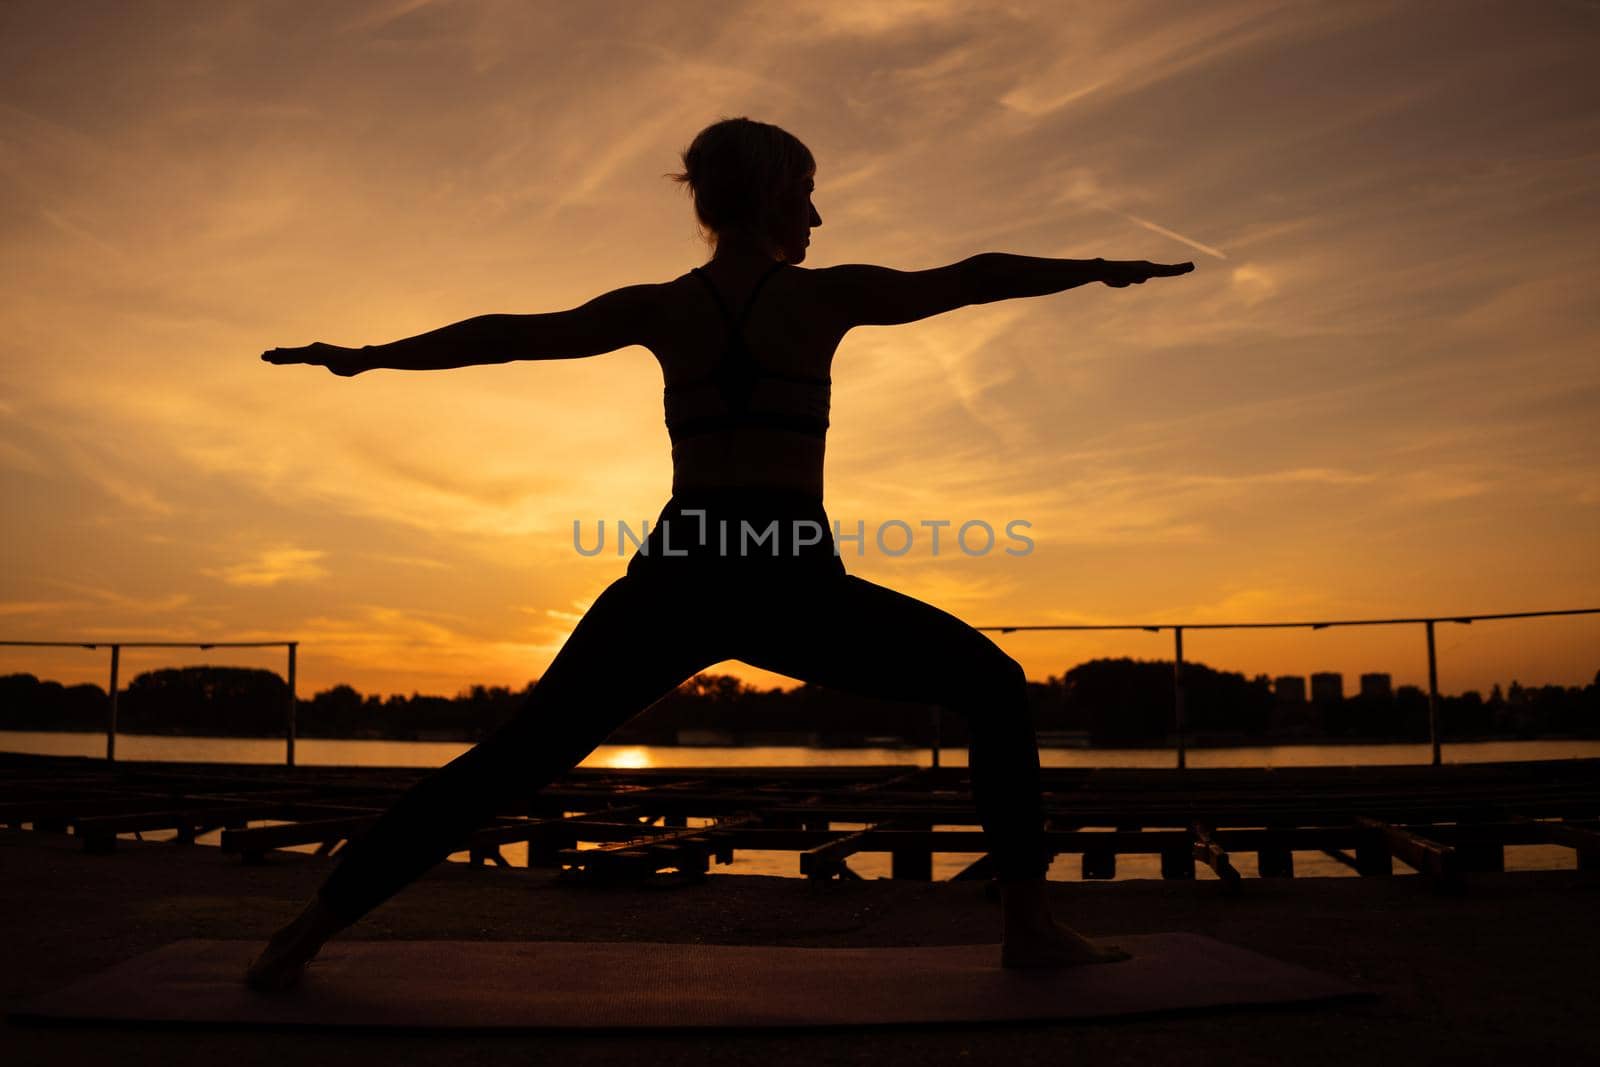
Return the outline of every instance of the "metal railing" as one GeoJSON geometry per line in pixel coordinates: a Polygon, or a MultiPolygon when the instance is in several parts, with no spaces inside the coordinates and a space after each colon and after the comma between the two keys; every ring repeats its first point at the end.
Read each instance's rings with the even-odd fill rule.
{"type": "MultiPolygon", "coordinates": [[[[1443,622],[1466,625],[1479,621],[1600,614],[1600,608],[1405,618],[1281,622],[1001,625],[975,627],[981,631],[1008,633],[1055,631],[1172,631],[1174,636],[1174,727],[1177,768],[1186,769],[1185,692],[1183,678],[1183,634],[1187,630],[1259,629],[1322,629],[1351,626],[1421,625],[1425,628],[1429,677],[1428,710],[1429,732],[1433,765],[1441,765],[1441,747],[1438,723],[1438,694],[1435,624],[1443,622]]],[[[117,725],[119,659],[122,648],[237,648],[282,647],[287,648],[286,765],[295,765],[296,707],[295,681],[298,640],[243,642],[93,642],[71,641],[0,641],[0,647],[60,647],[94,649],[106,647],[111,650],[106,760],[114,760],[117,725]]],[[[934,711],[933,766],[940,766],[939,710],[934,711]]]]}
{"type": "MultiPolygon", "coordinates": [[[[1433,766],[1442,764],[1438,720],[1437,658],[1435,644],[1435,623],[1444,622],[1468,625],[1475,621],[1597,614],[1600,608],[1406,618],[1314,621],[1229,623],[1073,625],[1016,625],[975,627],[980,630],[1007,633],[1030,631],[1087,631],[1138,630],[1155,633],[1173,630],[1175,647],[1174,674],[1174,728],[1178,769],[1186,768],[1185,695],[1183,679],[1183,635],[1185,630],[1296,628],[1322,629],[1347,626],[1411,625],[1420,624],[1425,627],[1429,676],[1428,717],[1433,766]]],[[[933,757],[935,766],[939,763],[937,741],[933,757]]]]}
{"type": "Polygon", "coordinates": [[[114,761],[118,711],[118,683],[121,649],[126,648],[191,648],[205,650],[216,648],[258,648],[283,647],[287,648],[286,699],[286,766],[294,766],[296,731],[296,666],[298,641],[208,642],[97,642],[67,641],[0,641],[0,647],[57,647],[95,650],[107,646],[110,650],[109,702],[106,747],[106,761],[114,761]]]}

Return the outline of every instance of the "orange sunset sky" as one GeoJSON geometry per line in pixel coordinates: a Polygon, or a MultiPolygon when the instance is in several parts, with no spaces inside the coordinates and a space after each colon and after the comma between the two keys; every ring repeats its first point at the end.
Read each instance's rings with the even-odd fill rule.
{"type": "MultiPolygon", "coordinates": [[[[920,270],[984,252],[1196,262],[1190,277],[968,308],[911,326],[856,330],[837,354],[826,506],[841,522],[1028,520],[1036,550],[1026,557],[869,553],[846,566],[980,624],[1245,621],[1540,610],[1600,605],[1600,182],[1600,5],[1589,3],[948,2],[546,3],[389,0],[358,3],[5,3],[0,18],[0,471],[5,497],[0,639],[299,639],[302,695],[345,680],[365,691],[454,693],[474,683],[521,685],[538,675],[625,558],[575,554],[571,524],[654,518],[671,480],[657,365],[643,348],[572,361],[342,377],[258,361],[274,345],[381,343],[483,313],[558,311],[618,285],[670,279],[706,258],[684,190],[662,177],[700,127],[741,114],[788,127],[819,157],[811,266],[864,261],[920,270]]],[[[1441,689],[1591,681],[1600,665],[1600,617],[1441,628],[1441,689]]],[[[1250,674],[1380,670],[1425,685],[1421,628],[1189,634],[1188,657],[1250,674]]],[[[1171,656],[1170,634],[997,637],[1036,679],[1096,655],[1171,656]]],[[[0,671],[105,683],[105,653],[0,649],[0,671]]],[[[129,652],[123,672],[202,661],[279,667],[282,653],[129,652]]],[[[785,680],[729,663],[753,683],[785,680]]]]}

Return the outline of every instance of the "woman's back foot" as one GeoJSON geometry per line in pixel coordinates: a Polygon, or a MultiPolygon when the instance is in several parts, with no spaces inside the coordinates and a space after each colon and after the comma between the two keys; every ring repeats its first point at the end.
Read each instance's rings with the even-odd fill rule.
{"type": "Polygon", "coordinates": [[[276,992],[286,990],[297,985],[302,977],[306,964],[278,957],[271,957],[266,950],[250,965],[245,976],[245,982],[250,988],[259,992],[276,992]]]}
{"type": "Polygon", "coordinates": [[[254,990],[269,992],[291,988],[299,982],[306,966],[317,954],[323,944],[347,924],[326,907],[319,896],[314,896],[297,918],[277,931],[247,969],[243,980],[254,990]]]}
{"type": "Polygon", "coordinates": [[[297,923],[280,929],[259,953],[247,969],[244,980],[250,988],[263,992],[273,992],[285,990],[297,985],[303,976],[305,969],[320,947],[320,943],[311,942],[297,923]]]}
{"type": "Polygon", "coordinates": [[[1056,969],[1093,964],[1121,962],[1132,958],[1131,954],[1117,946],[1096,944],[1067,927],[1052,921],[1049,925],[1021,934],[1008,934],[1002,946],[1002,966],[1009,969],[1056,969]]]}

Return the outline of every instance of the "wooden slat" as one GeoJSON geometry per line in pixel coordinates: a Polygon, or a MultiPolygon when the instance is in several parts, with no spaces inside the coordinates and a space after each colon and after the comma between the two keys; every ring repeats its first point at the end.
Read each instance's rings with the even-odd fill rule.
{"type": "MultiPolygon", "coordinates": [[[[1443,884],[1467,870],[1500,866],[1506,846],[1553,842],[1574,848],[1588,870],[1600,862],[1600,759],[1526,764],[1316,768],[1126,769],[1046,768],[1041,775],[1052,852],[1085,856],[1086,874],[1127,854],[1159,854],[1168,877],[1192,877],[1195,862],[1205,862],[1233,887],[1239,879],[1233,856],[1254,851],[1263,876],[1293,873],[1293,851],[1324,851],[1354,864],[1364,875],[1388,874],[1395,856],[1443,884]]],[[[790,850],[819,857],[801,863],[851,878],[844,857],[859,851],[888,851],[895,875],[927,877],[934,853],[975,852],[985,857],[962,874],[988,877],[987,839],[978,826],[966,768],[897,768],[577,768],[552,786],[509,800],[497,821],[470,836],[467,849],[477,860],[503,863],[502,845],[526,840],[532,863],[554,863],[568,846],[595,841],[617,860],[591,859],[594,864],[678,865],[692,871],[713,846],[725,854],[743,848],[790,850]],[[828,832],[838,822],[871,824],[866,831],[828,832]],[[723,816],[718,826],[690,831],[687,822],[723,816]],[[763,821],[732,823],[727,816],[762,811],[763,821]],[[969,828],[934,832],[935,823],[969,828]]],[[[224,829],[224,847],[258,857],[270,848],[310,844],[327,854],[361,831],[404,790],[428,773],[425,769],[347,768],[220,768],[199,764],[124,765],[43,758],[12,761],[0,753],[0,823],[25,810],[42,814],[38,829],[80,820],[85,837],[172,825],[191,835],[209,816],[236,819],[244,805],[257,805],[252,814],[292,819],[290,826],[224,829]]]]}
{"type": "Polygon", "coordinates": [[[1368,817],[1362,817],[1357,819],[1358,824],[1380,835],[1389,854],[1401,860],[1432,879],[1437,887],[1443,889],[1457,889],[1461,888],[1459,867],[1454,848],[1407,829],[1368,817]]]}
{"type": "Polygon", "coordinates": [[[571,867],[604,877],[643,877],[654,873],[664,867],[673,866],[683,870],[704,870],[706,857],[713,852],[725,853],[729,845],[711,839],[721,827],[735,827],[757,821],[758,815],[747,815],[706,827],[659,831],[651,835],[605,844],[592,849],[568,849],[560,851],[559,858],[571,867]]]}
{"type": "Polygon", "coordinates": [[[838,834],[825,843],[802,852],[799,857],[800,874],[813,880],[827,879],[839,874],[849,856],[862,849],[865,843],[876,833],[893,824],[879,823],[857,830],[838,834]]]}
{"type": "Polygon", "coordinates": [[[1578,869],[1585,871],[1600,870],[1600,833],[1588,826],[1579,825],[1572,822],[1540,821],[1520,818],[1517,823],[1538,842],[1565,846],[1576,850],[1578,869]]]}
{"type": "Polygon", "coordinates": [[[376,822],[379,816],[375,813],[370,815],[307,820],[283,825],[223,831],[220,846],[224,852],[239,852],[247,858],[258,857],[271,850],[297,845],[316,844],[331,840],[347,839],[364,831],[376,822]]]}
{"type": "Polygon", "coordinates": [[[1211,829],[1203,823],[1195,822],[1191,828],[1195,838],[1192,854],[1194,859],[1207,864],[1224,883],[1227,890],[1231,892],[1238,892],[1240,885],[1240,875],[1232,865],[1227,853],[1213,835],[1211,829]]]}
{"type": "Polygon", "coordinates": [[[268,819],[282,817],[283,805],[254,805],[238,804],[160,811],[147,811],[106,816],[85,817],[72,820],[73,833],[83,838],[85,852],[106,853],[114,848],[117,834],[170,829],[178,830],[180,842],[191,840],[206,828],[247,822],[252,819],[268,819]]]}

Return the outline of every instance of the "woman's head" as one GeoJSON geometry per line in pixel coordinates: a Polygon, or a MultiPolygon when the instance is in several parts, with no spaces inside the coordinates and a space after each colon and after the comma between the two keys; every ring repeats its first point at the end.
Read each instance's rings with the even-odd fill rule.
{"type": "Polygon", "coordinates": [[[697,218],[715,245],[735,243],[756,248],[790,262],[804,260],[810,229],[822,223],[810,200],[816,161],[803,143],[782,128],[741,117],[722,120],[702,130],[682,155],[684,171],[669,176],[690,186],[697,218]]]}

